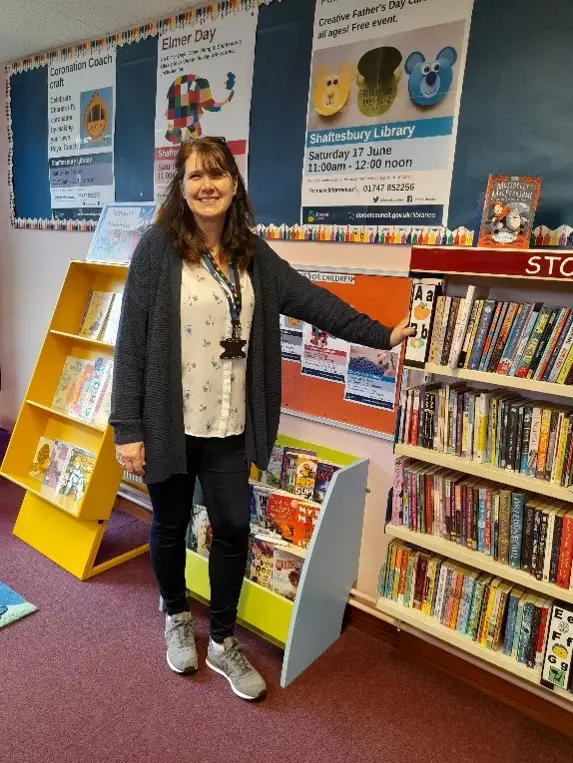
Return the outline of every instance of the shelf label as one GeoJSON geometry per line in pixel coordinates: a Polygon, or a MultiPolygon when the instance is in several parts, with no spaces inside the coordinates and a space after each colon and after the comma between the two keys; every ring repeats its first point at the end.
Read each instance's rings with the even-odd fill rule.
{"type": "Polygon", "coordinates": [[[568,250],[561,253],[520,250],[492,250],[480,248],[463,248],[413,247],[410,266],[411,273],[421,272],[446,274],[453,273],[544,279],[573,279],[573,251],[568,250]]]}

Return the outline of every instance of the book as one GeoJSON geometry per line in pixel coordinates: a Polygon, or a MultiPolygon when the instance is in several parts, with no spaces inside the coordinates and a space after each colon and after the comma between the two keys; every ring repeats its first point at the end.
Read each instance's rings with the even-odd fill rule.
{"type": "Polygon", "coordinates": [[[29,472],[29,476],[43,483],[51,461],[55,444],[54,440],[42,436],[39,440],[29,472]]]}
{"type": "Polygon", "coordinates": [[[272,589],[273,567],[274,552],[278,541],[263,534],[256,534],[253,538],[251,548],[251,560],[249,576],[250,580],[268,589],[272,589]]]}
{"type": "Polygon", "coordinates": [[[115,344],[119,327],[123,300],[123,293],[115,293],[114,298],[105,323],[100,336],[101,341],[110,344],[115,344]]]}
{"type": "Polygon", "coordinates": [[[115,203],[104,205],[86,257],[88,261],[129,263],[137,245],[147,229],[152,223],[155,215],[156,207],[153,203],[128,204],[115,203]]]}
{"type": "Polygon", "coordinates": [[[573,610],[570,605],[566,605],[556,601],[551,608],[547,630],[548,635],[544,655],[541,678],[542,685],[548,688],[556,687],[568,690],[570,679],[573,651],[571,641],[571,629],[573,625],[573,610]]]}
{"type": "Polygon", "coordinates": [[[494,247],[529,248],[530,240],[534,217],[539,197],[541,181],[540,176],[523,176],[489,175],[478,238],[478,247],[494,247]]]}
{"type": "Polygon", "coordinates": [[[99,339],[102,333],[115,296],[113,292],[93,291],[90,294],[78,333],[81,336],[95,339],[99,339]]]}
{"type": "Polygon", "coordinates": [[[56,489],[57,496],[64,499],[66,503],[72,503],[77,504],[81,502],[85,494],[91,473],[95,464],[95,455],[87,450],[72,445],[69,450],[68,457],[60,475],[56,489]]]}
{"type": "Polygon", "coordinates": [[[442,281],[438,279],[418,279],[413,281],[409,314],[409,325],[415,329],[415,334],[406,340],[405,364],[414,367],[423,367],[427,361],[430,347],[430,339],[437,298],[440,294],[442,281]]]}
{"type": "Polygon", "coordinates": [[[286,548],[277,545],[274,550],[273,557],[272,580],[271,586],[273,591],[291,600],[295,599],[304,563],[304,556],[297,552],[295,548],[286,548]]]}
{"type": "Polygon", "coordinates": [[[334,475],[340,468],[339,466],[333,463],[324,461],[319,461],[317,467],[315,483],[312,499],[315,503],[322,504],[325,499],[331,481],[334,475]]]}

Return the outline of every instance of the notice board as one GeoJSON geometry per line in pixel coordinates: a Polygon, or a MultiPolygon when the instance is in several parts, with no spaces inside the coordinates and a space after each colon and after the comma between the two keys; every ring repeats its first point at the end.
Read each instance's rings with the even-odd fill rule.
{"type": "MultiPolygon", "coordinates": [[[[396,380],[401,372],[401,347],[387,353],[344,343],[306,325],[282,317],[282,332],[282,400],[283,412],[319,420],[347,428],[364,430],[370,435],[386,438],[393,437],[397,412],[396,380]]],[[[356,272],[346,269],[296,267],[300,272],[315,283],[339,296],[359,311],[391,328],[408,314],[411,284],[407,277],[392,274],[356,272]]]]}

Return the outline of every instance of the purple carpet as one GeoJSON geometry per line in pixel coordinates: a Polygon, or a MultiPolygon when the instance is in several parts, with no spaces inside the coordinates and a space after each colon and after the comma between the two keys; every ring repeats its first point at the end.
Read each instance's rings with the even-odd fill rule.
{"type": "MultiPolygon", "coordinates": [[[[249,653],[269,682],[269,696],[262,704],[250,705],[233,696],[224,680],[204,667],[194,678],[175,675],[165,665],[162,637],[162,619],[157,610],[157,594],[146,555],[82,584],[10,534],[23,493],[16,487],[0,479],[0,579],[40,607],[38,613],[0,631],[0,762],[14,763],[165,763],[166,759],[187,763],[267,763],[275,757],[282,763],[451,763],[515,763],[537,759],[552,763],[573,760],[573,743],[510,709],[418,662],[409,662],[390,647],[350,627],[338,642],[287,690],[279,689],[280,651],[252,634],[242,633],[249,653]]],[[[198,606],[200,647],[204,651],[207,628],[206,610],[198,606]]]]}

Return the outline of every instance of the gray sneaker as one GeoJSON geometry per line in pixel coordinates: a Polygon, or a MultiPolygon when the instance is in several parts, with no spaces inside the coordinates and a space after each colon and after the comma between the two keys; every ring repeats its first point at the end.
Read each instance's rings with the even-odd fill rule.
{"type": "Polygon", "coordinates": [[[165,632],[165,637],[167,649],[167,663],[174,672],[186,674],[196,672],[198,668],[198,655],[195,642],[193,618],[190,612],[185,612],[171,616],[166,615],[165,632]]]}
{"type": "Polygon", "coordinates": [[[262,677],[250,663],[242,651],[235,637],[229,637],[224,640],[224,651],[220,652],[214,649],[210,639],[206,663],[213,670],[226,678],[235,694],[245,700],[254,700],[262,698],[266,692],[266,684],[262,677]]]}

